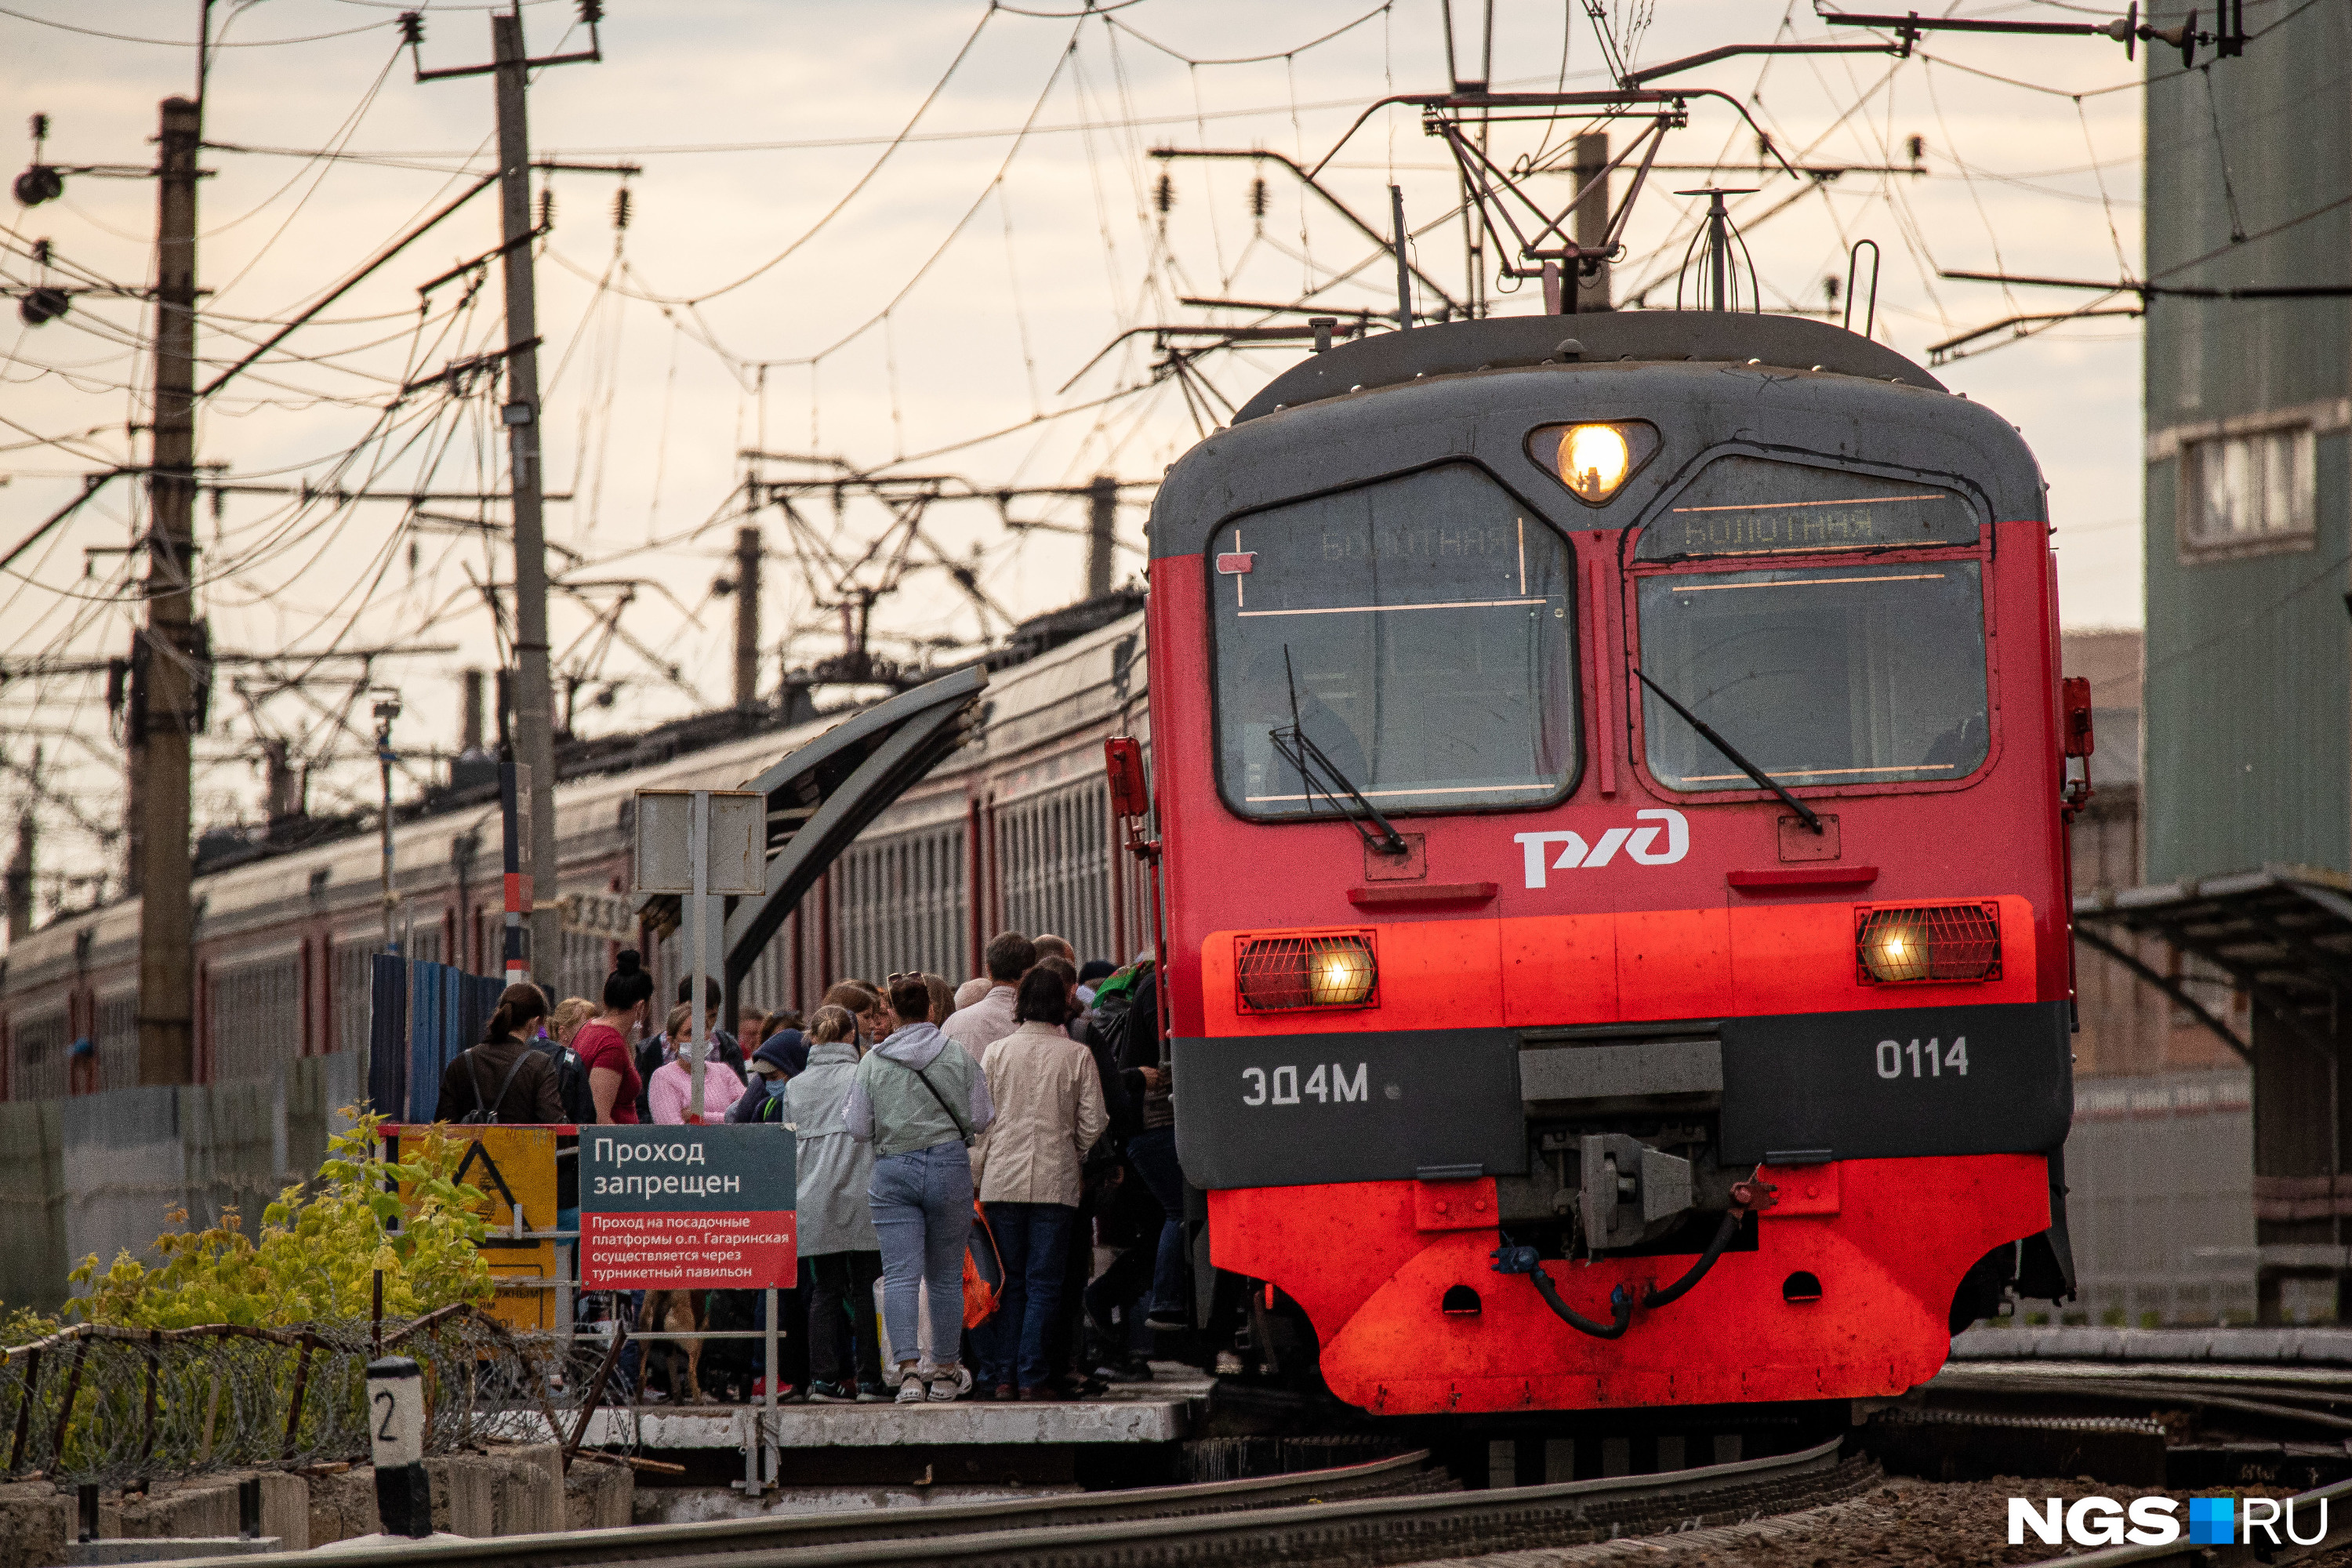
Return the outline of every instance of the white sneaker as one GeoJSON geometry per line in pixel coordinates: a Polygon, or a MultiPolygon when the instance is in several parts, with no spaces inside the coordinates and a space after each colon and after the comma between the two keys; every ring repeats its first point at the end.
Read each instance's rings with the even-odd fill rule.
{"type": "Polygon", "coordinates": [[[959,1364],[950,1374],[942,1373],[935,1376],[929,1384],[929,1397],[932,1402],[950,1402],[968,1394],[973,1387],[974,1379],[971,1368],[959,1364]]]}
{"type": "Polygon", "coordinates": [[[928,1396],[924,1383],[915,1376],[908,1375],[901,1381],[894,1401],[899,1404],[923,1403],[928,1396]]]}

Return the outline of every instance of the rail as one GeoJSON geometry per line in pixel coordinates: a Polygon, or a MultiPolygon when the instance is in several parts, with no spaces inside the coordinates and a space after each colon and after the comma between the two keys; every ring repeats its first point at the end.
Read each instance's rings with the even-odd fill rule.
{"type": "MultiPolygon", "coordinates": [[[[1054,1564],[1132,1568],[1279,1561],[1288,1565],[1397,1563],[1740,1521],[1852,1494],[1874,1481],[1874,1466],[1839,1460],[1840,1439],[1793,1454],[1658,1474],[1474,1492],[1402,1492],[1434,1481],[1423,1454],[1297,1475],[1090,1495],[843,1516],[802,1516],[337,1550],[337,1568],[559,1568],[603,1563],[683,1564],[723,1555],[727,1568],[830,1568],[916,1561],[987,1568],[1054,1564]],[[1332,1492],[1379,1493],[1332,1500],[1332,1492]]],[[[310,1553],[240,1557],[241,1568],[316,1568],[310,1553]]]]}

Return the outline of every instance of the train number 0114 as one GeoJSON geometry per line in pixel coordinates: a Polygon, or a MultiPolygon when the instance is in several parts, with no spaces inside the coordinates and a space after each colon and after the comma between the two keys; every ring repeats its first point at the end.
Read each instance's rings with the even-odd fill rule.
{"type": "Polygon", "coordinates": [[[1969,1066],[1965,1036],[1956,1037],[1950,1047],[1941,1047],[1939,1038],[1912,1039],[1906,1044],[1892,1039],[1881,1040],[1876,1047],[1876,1072],[1882,1079],[1895,1079],[1907,1076],[1911,1078],[1941,1078],[1948,1070],[1955,1076],[1967,1077],[1969,1066]]]}
{"type": "Polygon", "coordinates": [[[1315,1064],[1302,1084],[1297,1065],[1285,1065],[1267,1069],[1255,1067],[1244,1068],[1241,1075],[1247,1087],[1241,1102],[1248,1107],[1299,1105],[1304,1095],[1321,1104],[1369,1101],[1367,1062],[1358,1062],[1350,1072],[1342,1063],[1315,1064]]]}

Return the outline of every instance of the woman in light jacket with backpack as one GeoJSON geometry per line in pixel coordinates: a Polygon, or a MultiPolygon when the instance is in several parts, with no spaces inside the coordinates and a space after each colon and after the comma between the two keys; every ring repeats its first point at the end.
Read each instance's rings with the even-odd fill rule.
{"type": "Polygon", "coordinates": [[[974,1189],[969,1146],[995,1119],[985,1078],[971,1056],[929,1020],[931,998],[920,974],[894,982],[887,1000],[902,1024],[858,1062],[844,1115],[852,1138],[873,1145],[876,1158],[868,1198],[883,1258],[885,1326],[902,1376],[898,1402],[952,1401],[971,1390],[974,1376],[960,1359],[959,1337],[963,1320],[963,1266],[973,1216],[974,1189]],[[919,1294],[926,1281],[935,1336],[934,1373],[928,1386],[917,1376],[919,1294]]]}

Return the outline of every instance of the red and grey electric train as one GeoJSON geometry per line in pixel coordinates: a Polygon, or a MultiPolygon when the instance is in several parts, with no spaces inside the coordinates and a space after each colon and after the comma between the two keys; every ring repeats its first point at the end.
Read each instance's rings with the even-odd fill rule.
{"type": "Polygon", "coordinates": [[[2016,429],[1880,344],[1821,323],[1751,315],[1643,311],[1441,324],[1334,347],[1282,375],[1169,472],[1151,524],[1152,759],[1168,879],[1171,1058],[1182,1165],[1206,1196],[1210,1257],[1247,1284],[1260,1328],[1310,1336],[1329,1390],[1376,1414],[1466,1413],[1894,1395],[1933,1375],[1954,1330],[2007,1289],[2055,1298],[2070,1289],[2060,1157],[2072,1111],[2063,696],[2043,481],[2016,429]]]}

